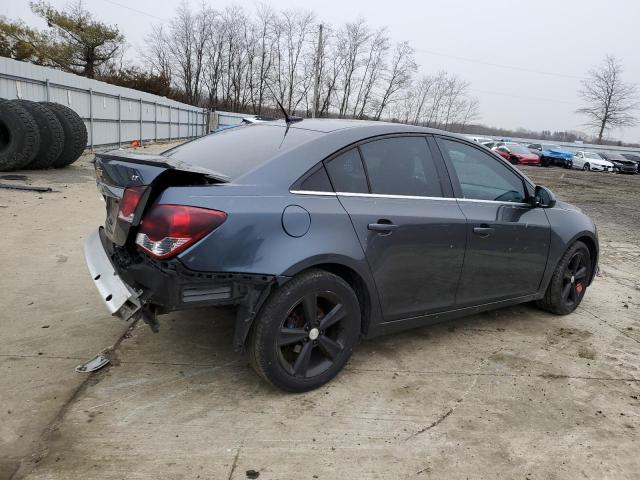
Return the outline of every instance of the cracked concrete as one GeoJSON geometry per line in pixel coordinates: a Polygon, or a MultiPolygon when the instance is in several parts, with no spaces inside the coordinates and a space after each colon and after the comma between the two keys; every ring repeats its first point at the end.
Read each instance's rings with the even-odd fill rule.
{"type": "Polygon", "coordinates": [[[67,199],[35,200],[32,193],[0,193],[0,200],[10,207],[0,212],[18,225],[1,254],[3,265],[22,272],[21,276],[0,278],[0,300],[8,320],[0,338],[1,402],[11,413],[0,412],[0,478],[7,478],[21,465],[17,478],[42,479],[104,478],[244,479],[259,474],[259,479],[342,478],[530,478],[637,478],[640,419],[640,333],[639,214],[636,208],[621,208],[640,187],[640,178],[527,168],[527,173],[554,189],[560,198],[576,202],[597,220],[603,248],[602,271],[576,313],[562,318],[522,305],[368,341],[359,347],[344,372],[326,387],[301,395],[287,395],[263,383],[231,348],[232,314],[226,311],[202,310],[162,316],[158,335],[139,323],[125,336],[126,325],[107,317],[82,264],[81,240],[102,218],[102,209],[85,164],[76,171],[45,172],[41,178],[65,174],[70,185],[67,199]],[[112,366],[89,376],[76,375],[72,367],[122,337],[112,366]],[[59,264],[59,254],[69,258],[59,264]]]}

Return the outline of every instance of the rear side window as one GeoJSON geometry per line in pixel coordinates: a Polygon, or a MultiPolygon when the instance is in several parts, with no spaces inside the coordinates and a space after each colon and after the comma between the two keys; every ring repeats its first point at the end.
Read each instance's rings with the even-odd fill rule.
{"type": "Polygon", "coordinates": [[[371,188],[372,193],[379,194],[415,196],[442,196],[442,189],[433,159],[425,137],[397,137],[377,140],[365,143],[360,146],[371,188]]]}
{"type": "Polygon", "coordinates": [[[341,154],[329,161],[326,165],[327,170],[334,188],[335,192],[358,193],[368,193],[369,191],[365,173],[359,153],[357,149],[355,148],[341,154]]]}
{"type": "Polygon", "coordinates": [[[222,174],[233,180],[247,173],[276,155],[318,137],[322,133],[298,128],[289,128],[285,135],[286,128],[275,125],[247,125],[232,128],[202,137],[169,150],[164,154],[176,160],[181,161],[189,165],[200,167],[222,174]]]}
{"type": "Polygon", "coordinates": [[[312,192],[332,192],[333,190],[327,174],[325,169],[321,164],[320,168],[306,178],[300,185],[300,190],[312,192]]]}
{"type": "Polygon", "coordinates": [[[454,141],[439,139],[439,143],[449,158],[457,176],[464,198],[473,199],[512,202],[525,202],[525,193],[522,179],[505,165],[501,159],[472,146],[454,141]]]}

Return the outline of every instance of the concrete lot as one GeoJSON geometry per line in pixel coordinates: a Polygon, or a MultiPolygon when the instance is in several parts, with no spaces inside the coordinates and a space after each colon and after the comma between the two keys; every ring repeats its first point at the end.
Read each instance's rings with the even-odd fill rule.
{"type": "Polygon", "coordinates": [[[524,305],[365,342],[354,355],[345,372],[324,388],[302,395],[287,395],[266,385],[230,347],[231,313],[205,310],[162,316],[160,334],[154,334],[144,325],[127,326],[108,316],[83,266],[82,239],[103,220],[104,207],[96,192],[88,157],[68,169],[30,174],[34,184],[49,184],[61,191],[47,194],[0,190],[0,219],[3,225],[2,274],[0,281],[0,303],[3,309],[0,345],[0,478],[96,478],[259,479],[409,478],[505,478],[540,479],[567,478],[637,478],[640,467],[640,315],[640,217],[638,206],[640,178],[541,168],[524,168],[530,176],[591,214],[598,225],[603,252],[600,273],[577,312],[561,318],[524,305]],[[89,376],[73,372],[74,366],[101,350],[115,344],[113,365],[89,376]]]}

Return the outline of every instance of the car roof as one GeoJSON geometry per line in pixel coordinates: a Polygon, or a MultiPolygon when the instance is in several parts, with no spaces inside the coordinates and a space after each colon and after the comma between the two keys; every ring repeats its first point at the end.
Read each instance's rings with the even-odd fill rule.
{"type": "MultiPolygon", "coordinates": [[[[356,130],[366,135],[366,130],[377,131],[385,127],[389,128],[391,133],[406,131],[409,132],[432,133],[442,133],[451,134],[442,130],[398,123],[368,120],[342,119],[304,119],[290,124],[288,128],[310,130],[325,133],[329,133],[347,129],[356,130]]],[[[282,119],[269,122],[262,122],[262,125],[280,126],[286,129],[286,122],[282,119]]],[[[459,137],[468,141],[468,138],[461,135],[459,137]]]]}

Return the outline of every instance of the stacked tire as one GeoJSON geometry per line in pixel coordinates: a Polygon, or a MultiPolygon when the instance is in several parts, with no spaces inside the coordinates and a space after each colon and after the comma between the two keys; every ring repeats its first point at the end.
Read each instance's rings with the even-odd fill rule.
{"type": "Polygon", "coordinates": [[[8,100],[0,99],[0,171],[28,170],[54,168],[62,168],[75,162],[82,154],[87,144],[88,134],[84,123],[80,116],[67,106],[51,102],[36,102],[25,100],[8,100]]]}

